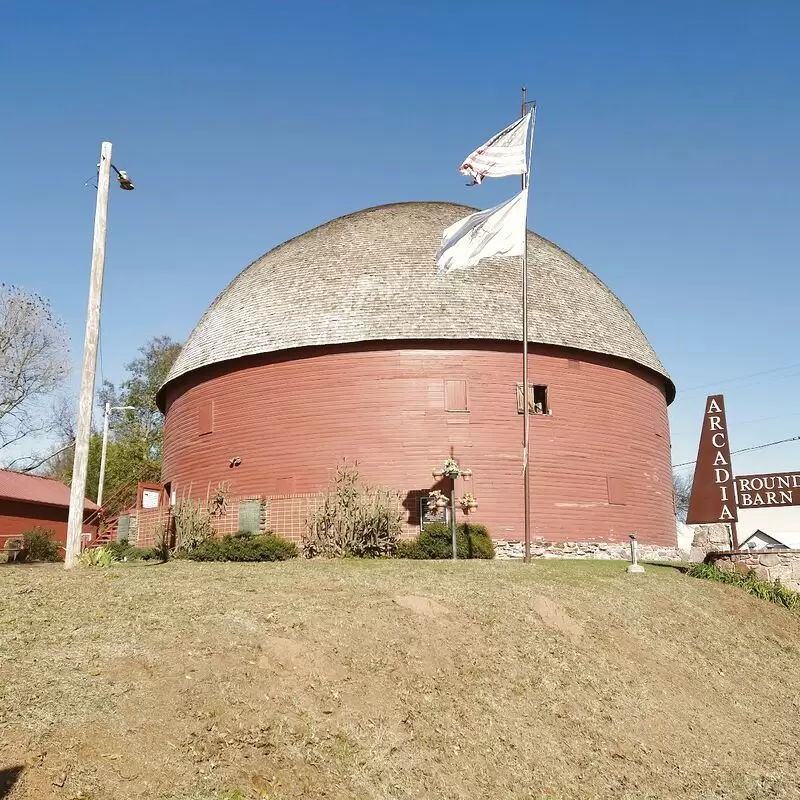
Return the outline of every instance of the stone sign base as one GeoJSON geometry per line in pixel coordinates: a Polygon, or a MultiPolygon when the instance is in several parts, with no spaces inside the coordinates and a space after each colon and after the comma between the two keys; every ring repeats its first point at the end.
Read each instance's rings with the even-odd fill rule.
{"type": "Polygon", "coordinates": [[[722,571],[735,571],[747,574],[752,570],[759,579],[772,582],[779,581],[783,586],[796,591],[800,591],[800,550],[782,549],[776,550],[712,552],[707,555],[705,561],[716,566],[722,571]]]}
{"type": "MultiPolygon", "coordinates": [[[[578,559],[630,560],[630,543],[581,542],[549,543],[538,539],[531,542],[531,557],[539,559],[544,558],[578,559]]],[[[676,548],[652,546],[639,544],[637,549],[639,561],[687,561],[687,554],[683,554],[676,548]]],[[[524,557],[524,543],[520,541],[494,540],[496,559],[520,559],[524,557]]]]}

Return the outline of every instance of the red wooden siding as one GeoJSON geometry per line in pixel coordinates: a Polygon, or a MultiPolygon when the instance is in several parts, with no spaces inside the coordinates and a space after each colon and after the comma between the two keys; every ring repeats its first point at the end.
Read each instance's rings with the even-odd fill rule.
{"type": "MultiPolygon", "coordinates": [[[[37,526],[54,532],[54,540],[64,547],[66,543],[68,508],[29,503],[12,500],[0,499],[0,549],[4,545],[6,540],[32,529],[37,526]]],[[[96,533],[98,525],[84,526],[84,530],[96,533]]],[[[86,519],[93,519],[95,515],[93,511],[86,511],[86,519]]]]}
{"type": "MultiPolygon", "coordinates": [[[[494,538],[522,538],[521,444],[523,419],[517,414],[517,385],[522,367],[518,347],[512,343],[397,343],[305,349],[299,353],[258,356],[213,366],[181,378],[168,387],[163,476],[179,494],[190,485],[205,494],[208,482],[228,481],[234,493],[276,494],[287,491],[312,492],[323,487],[341,458],[357,459],[366,480],[404,490],[423,489],[432,485],[431,470],[454,449],[456,457],[475,471],[471,488],[481,505],[473,519],[487,523],[494,538]],[[457,394],[446,386],[457,379],[469,390],[469,414],[453,414],[446,410],[457,394]],[[198,406],[214,402],[214,435],[197,436],[198,406]],[[241,457],[241,466],[229,468],[231,457],[241,457]]],[[[619,359],[536,345],[528,362],[532,383],[547,385],[552,415],[531,417],[532,515],[534,534],[547,540],[625,540],[634,530],[645,543],[675,545],[669,436],[664,379],[646,369],[619,359]],[[624,492],[624,504],[616,504],[618,489],[624,492]]]]}

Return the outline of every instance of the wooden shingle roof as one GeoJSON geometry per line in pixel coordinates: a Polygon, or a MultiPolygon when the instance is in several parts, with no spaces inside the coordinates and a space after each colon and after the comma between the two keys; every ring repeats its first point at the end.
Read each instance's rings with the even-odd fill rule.
{"type": "MultiPolygon", "coordinates": [[[[214,301],[197,324],[164,383],[205,366],[245,356],[303,347],[383,340],[437,339],[521,341],[521,264],[518,258],[488,260],[471,269],[444,276],[436,274],[434,259],[444,228],[476,209],[446,202],[411,202],[374,207],[330,221],[271,250],[242,271],[214,301]]],[[[620,357],[647,367],[665,378],[669,401],[675,395],[671,380],[647,339],[625,306],[602,281],[569,254],[537,234],[528,232],[530,342],[562,346],[620,357]]]]}

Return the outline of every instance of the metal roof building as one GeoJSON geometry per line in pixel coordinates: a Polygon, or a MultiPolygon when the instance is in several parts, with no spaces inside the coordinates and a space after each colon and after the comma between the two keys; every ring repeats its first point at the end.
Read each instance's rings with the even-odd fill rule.
{"type": "MultiPolygon", "coordinates": [[[[4,547],[7,541],[18,538],[21,534],[38,526],[53,533],[53,540],[62,545],[66,543],[67,522],[70,497],[70,488],[59,480],[0,468],[0,550],[4,547]]],[[[99,508],[92,500],[84,499],[84,520],[92,523],[83,529],[88,532],[96,531],[97,525],[94,512],[99,508]]]]}

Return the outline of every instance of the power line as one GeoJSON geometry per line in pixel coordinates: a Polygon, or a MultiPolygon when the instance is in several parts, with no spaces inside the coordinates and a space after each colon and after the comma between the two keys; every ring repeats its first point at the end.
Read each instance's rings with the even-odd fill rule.
{"type": "Polygon", "coordinates": [[[800,367],[800,363],[797,363],[762,371],[723,379],[708,383],[682,389],[680,393],[685,393],[702,389],[716,386],[723,383],[728,383],[783,371],[795,368],[800,367]]]}
{"type": "MultiPolygon", "coordinates": [[[[791,413],[746,420],[738,420],[734,423],[737,428],[741,425],[758,423],[768,421],[780,420],[792,417],[800,416],[800,412],[791,412],[791,413]]],[[[694,436],[698,435],[696,430],[691,432],[686,431],[676,432],[671,430],[671,435],[673,438],[677,437],[694,436]]]]}
{"type": "MultiPolygon", "coordinates": [[[[762,444],[745,448],[739,450],[731,451],[731,455],[757,450],[776,445],[800,440],[800,436],[796,436],[790,438],[762,444]]],[[[672,467],[675,468],[691,465],[696,463],[696,459],[695,461],[684,462],[677,464],[673,464],[672,467]]]]}

